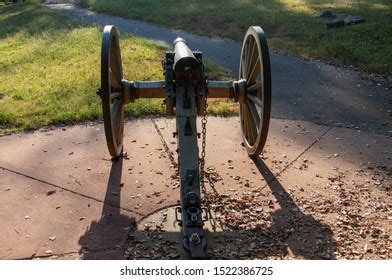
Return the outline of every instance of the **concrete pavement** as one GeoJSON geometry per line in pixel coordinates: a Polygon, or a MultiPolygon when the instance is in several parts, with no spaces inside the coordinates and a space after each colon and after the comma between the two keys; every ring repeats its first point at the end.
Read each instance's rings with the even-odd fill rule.
{"type": "MultiPolygon", "coordinates": [[[[161,209],[177,204],[179,193],[172,154],[176,162],[174,132],[175,120],[168,118],[127,120],[124,138],[126,157],[116,162],[111,162],[106,146],[102,124],[89,124],[43,130],[0,137],[0,239],[0,259],[41,258],[57,258],[112,259],[125,257],[124,251],[132,245],[126,237],[151,214],[161,209]]],[[[215,184],[220,195],[239,198],[255,190],[261,194],[251,203],[259,206],[265,218],[278,228],[287,226],[294,205],[305,218],[299,220],[315,223],[308,231],[330,229],[331,233],[323,239],[329,244],[342,234],[342,228],[337,225],[344,209],[333,209],[331,203],[340,203],[342,187],[360,197],[350,207],[362,213],[367,213],[364,219],[372,220],[372,225],[390,236],[391,226],[391,138],[350,129],[317,125],[306,122],[273,119],[264,155],[253,162],[242,147],[238,117],[228,118],[210,117],[208,123],[206,164],[214,169],[221,179],[215,184]],[[374,209],[374,202],[381,204],[374,209]],[[325,206],[332,209],[326,213],[325,206]]],[[[272,258],[320,258],[319,252],[310,245],[308,251],[302,251],[297,239],[305,233],[295,232],[281,244],[287,252],[283,257],[280,249],[261,256],[272,258]]],[[[380,258],[391,255],[392,250],[382,253],[376,248],[363,252],[363,247],[370,237],[366,237],[353,247],[363,253],[362,258],[380,258]]],[[[328,247],[329,257],[347,257],[344,252],[345,245],[334,243],[328,247]]],[[[390,240],[380,236],[376,241],[387,248],[391,245],[390,240]]],[[[132,258],[149,258],[146,250],[143,254],[132,258]]]]}

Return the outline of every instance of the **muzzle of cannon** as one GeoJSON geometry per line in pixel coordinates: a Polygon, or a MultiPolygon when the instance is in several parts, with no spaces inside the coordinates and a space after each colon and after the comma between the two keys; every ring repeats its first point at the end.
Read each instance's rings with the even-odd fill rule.
{"type": "Polygon", "coordinates": [[[198,142],[197,115],[205,116],[207,103],[207,98],[230,98],[239,103],[239,111],[243,141],[244,146],[251,157],[259,155],[265,144],[268,132],[271,108],[271,75],[269,53],[266,38],[262,29],[257,26],[251,26],[246,33],[243,43],[240,60],[239,79],[235,81],[209,81],[205,73],[201,51],[191,51],[184,39],[178,37],[174,42],[173,51],[167,51],[163,63],[164,80],[158,81],[131,81],[123,79],[122,64],[118,34],[114,26],[105,26],[102,39],[101,60],[101,86],[97,93],[101,96],[105,132],[109,153],[114,158],[121,156],[123,148],[124,116],[124,106],[140,98],[160,98],[164,99],[167,115],[172,115],[176,117],[176,130],[174,134],[177,138],[181,206],[176,209],[176,216],[182,227],[183,240],[181,245],[194,258],[205,258],[206,241],[203,231],[205,216],[201,203],[200,178],[203,171],[200,162],[198,142]]]}

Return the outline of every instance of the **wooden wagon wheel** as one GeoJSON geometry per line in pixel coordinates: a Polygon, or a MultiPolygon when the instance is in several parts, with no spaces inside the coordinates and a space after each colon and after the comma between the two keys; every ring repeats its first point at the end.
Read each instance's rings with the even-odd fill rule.
{"type": "Polygon", "coordinates": [[[268,47],[265,34],[261,28],[257,26],[251,26],[246,33],[242,47],[239,73],[239,78],[247,80],[245,88],[246,97],[240,104],[240,119],[244,145],[247,151],[250,156],[256,156],[260,154],[265,144],[268,132],[271,109],[271,73],[268,47]]]}
{"type": "Polygon", "coordinates": [[[102,38],[101,61],[101,90],[100,90],[102,102],[104,125],[107,144],[110,153],[112,157],[117,157],[121,154],[123,146],[124,114],[124,91],[122,83],[123,76],[122,69],[122,64],[118,36],[116,29],[112,26],[105,26],[102,38]]]}

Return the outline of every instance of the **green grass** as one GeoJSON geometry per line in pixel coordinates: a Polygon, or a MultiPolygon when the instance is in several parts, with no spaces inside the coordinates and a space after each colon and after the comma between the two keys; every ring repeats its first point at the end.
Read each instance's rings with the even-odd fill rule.
{"type": "MultiPolygon", "coordinates": [[[[33,129],[48,125],[98,119],[101,115],[101,101],[95,94],[100,82],[100,58],[101,32],[99,28],[90,26],[59,15],[52,11],[33,3],[9,5],[0,4],[0,135],[13,131],[27,129],[33,129]]],[[[125,78],[132,80],[163,80],[161,64],[165,49],[151,41],[120,34],[120,40],[125,78]]],[[[133,116],[163,113],[162,100],[158,99],[151,100],[140,100],[126,107],[126,115],[133,116]]],[[[207,72],[212,72],[212,76],[225,76],[225,71],[207,62],[207,72]]],[[[215,111],[221,111],[224,106],[220,103],[216,105],[215,111]]]]}
{"type": "Polygon", "coordinates": [[[143,20],[186,30],[210,36],[219,36],[241,41],[246,30],[251,25],[259,25],[266,31],[271,48],[307,57],[326,59],[333,62],[356,65],[368,71],[392,74],[392,0],[242,0],[148,0],[81,0],[83,5],[95,10],[131,18],[143,20]],[[365,17],[365,23],[338,29],[326,29],[325,20],[317,17],[322,9],[329,9],[338,14],[353,14],[365,17]]]}

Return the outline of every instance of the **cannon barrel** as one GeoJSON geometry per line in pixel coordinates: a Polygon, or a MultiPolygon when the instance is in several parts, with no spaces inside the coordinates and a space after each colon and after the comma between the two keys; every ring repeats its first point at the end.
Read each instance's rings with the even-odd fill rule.
{"type": "Polygon", "coordinates": [[[200,63],[195,57],[193,53],[187,45],[185,40],[181,38],[177,38],[174,42],[174,50],[175,54],[174,59],[174,66],[175,78],[176,82],[186,82],[198,80],[202,75],[201,71],[202,71],[200,63]]]}

